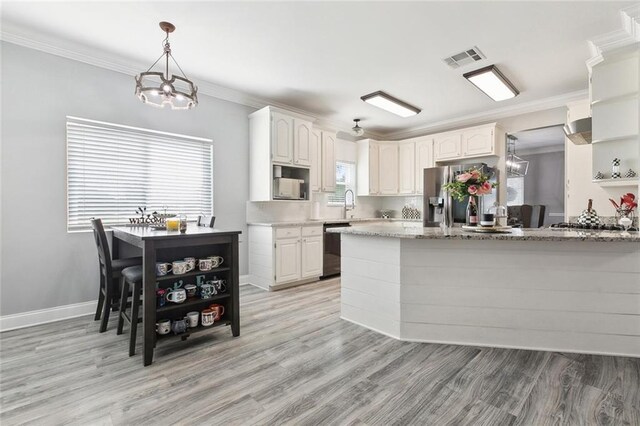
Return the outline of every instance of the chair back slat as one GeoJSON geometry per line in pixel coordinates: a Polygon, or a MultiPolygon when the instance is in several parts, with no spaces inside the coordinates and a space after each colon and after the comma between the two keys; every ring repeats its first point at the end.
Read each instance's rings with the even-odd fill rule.
{"type": "Polygon", "coordinates": [[[108,241],[101,219],[97,218],[92,218],[91,222],[98,253],[100,268],[103,269],[106,276],[112,276],[112,269],[111,256],[109,248],[108,241]]]}
{"type": "Polygon", "coordinates": [[[197,226],[213,228],[214,226],[215,220],[215,216],[198,216],[198,219],[197,226]]]}

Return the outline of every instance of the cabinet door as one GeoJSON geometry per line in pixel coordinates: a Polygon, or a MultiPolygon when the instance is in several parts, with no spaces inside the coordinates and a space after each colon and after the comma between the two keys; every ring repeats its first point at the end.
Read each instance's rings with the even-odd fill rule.
{"type": "Polygon", "coordinates": [[[416,191],[419,195],[423,193],[424,175],[424,169],[427,168],[434,167],[433,156],[433,140],[427,140],[425,141],[420,141],[416,142],[415,157],[416,163],[415,167],[416,171],[416,191]]]}
{"type": "Polygon", "coordinates": [[[300,239],[296,238],[297,239],[282,239],[276,241],[275,262],[276,283],[300,280],[301,274],[300,249],[300,239]]]}
{"type": "Polygon", "coordinates": [[[321,131],[317,130],[312,130],[310,136],[309,148],[310,150],[310,189],[312,192],[316,192],[320,191],[321,187],[322,164],[321,157],[321,131]]]}
{"type": "Polygon", "coordinates": [[[461,157],[461,134],[450,134],[435,138],[434,143],[434,155],[436,161],[451,159],[455,159],[461,157]]]}
{"type": "Polygon", "coordinates": [[[388,144],[383,144],[379,145],[379,193],[385,195],[392,195],[398,193],[398,146],[395,142],[388,144]]]}
{"type": "Polygon", "coordinates": [[[294,146],[293,150],[294,158],[294,164],[302,166],[310,166],[311,162],[311,145],[310,147],[311,140],[312,126],[310,122],[303,121],[295,119],[294,124],[294,146]]]}
{"type": "Polygon", "coordinates": [[[494,135],[493,128],[489,127],[464,131],[462,135],[463,156],[468,157],[487,155],[491,155],[495,153],[494,148],[494,135]]]}
{"type": "Polygon", "coordinates": [[[369,146],[369,194],[374,195],[378,195],[380,191],[379,184],[379,172],[380,168],[379,161],[379,145],[372,142],[369,146]]]}
{"type": "Polygon", "coordinates": [[[415,156],[415,143],[411,142],[412,143],[401,143],[398,148],[399,152],[398,170],[399,180],[399,194],[413,194],[415,191],[415,169],[416,165],[415,156]]]}
{"type": "Polygon", "coordinates": [[[271,140],[272,148],[272,158],[273,162],[292,164],[293,158],[293,132],[294,119],[286,115],[274,112],[272,115],[272,136],[271,140]]]}
{"type": "Polygon", "coordinates": [[[335,192],[336,167],[335,160],[335,135],[327,132],[322,132],[322,175],[321,179],[322,183],[321,188],[322,192],[335,192]]]}
{"type": "Polygon", "coordinates": [[[303,278],[318,277],[322,275],[323,271],[323,236],[316,236],[314,237],[304,237],[302,240],[301,259],[302,258],[301,264],[302,270],[301,277],[303,278]]]}

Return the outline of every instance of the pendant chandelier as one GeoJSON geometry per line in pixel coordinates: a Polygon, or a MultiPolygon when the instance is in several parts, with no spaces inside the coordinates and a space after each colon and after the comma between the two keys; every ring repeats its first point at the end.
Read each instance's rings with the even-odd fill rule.
{"type": "Polygon", "coordinates": [[[517,156],[515,152],[515,146],[517,139],[514,135],[507,135],[507,148],[506,165],[507,177],[522,177],[526,175],[528,170],[529,161],[523,159],[517,156]]]}
{"type": "Polygon", "coordinates": [[[360,119],[354,119],[355,124],[352,128],[352,131],[355,136],[362,136],[364,133],[364,129],[359,126],[360,119]]]}
{"type": "Polygon", "coordinates": [[[198,104],[197,93],[197,86],[191,81],[186,76],[177,62],[172,56],[169,41],[169,34],[175,30],[175,26],[168,22],[159,22],[160,27],[166,34],[163,44],[163,53],[149,68],[146,72],[141,73],[135,77],[136,83],[136,94],[143,103],[156,107],[163,108],[166,104],[174,110],[190,109],[194,107],[198,104]],[[151,71],[154,66],[163,58],[165,59],[165,68],[164,72],[151,71]],[[169,75],[169,60],[171,59],[182,75],[169,75]]]}

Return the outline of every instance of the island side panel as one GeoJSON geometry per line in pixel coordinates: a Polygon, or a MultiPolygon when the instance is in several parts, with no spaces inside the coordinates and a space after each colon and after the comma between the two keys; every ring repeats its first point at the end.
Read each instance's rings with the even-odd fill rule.
{"type": "Polygon", "coordinates": [[[395,238],[387,238],[341,234],[341,318],[396,338],[400,338],[400,240],[395,238]]]}
{"type": "MultiPolygon", "coordinates": [[[[400,337],[404,340],[486,346],[634,356],[640,357],[640,249],[636,244],[575,241],[497,241],[401,239],[401,328],[400,337]]],[[[389,244],[393,245],[393,238],[389,238],[389,244]]]]}

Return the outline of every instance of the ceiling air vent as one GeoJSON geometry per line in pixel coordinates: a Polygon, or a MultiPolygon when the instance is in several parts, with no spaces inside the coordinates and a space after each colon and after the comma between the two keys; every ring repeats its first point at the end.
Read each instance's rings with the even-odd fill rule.
{"type": "Polygon", "coordinates": [[[474,46],[472,48],[443,59],[445,63],[454,69],[476,62],[486,58],[478,48],[474,46]]]}

